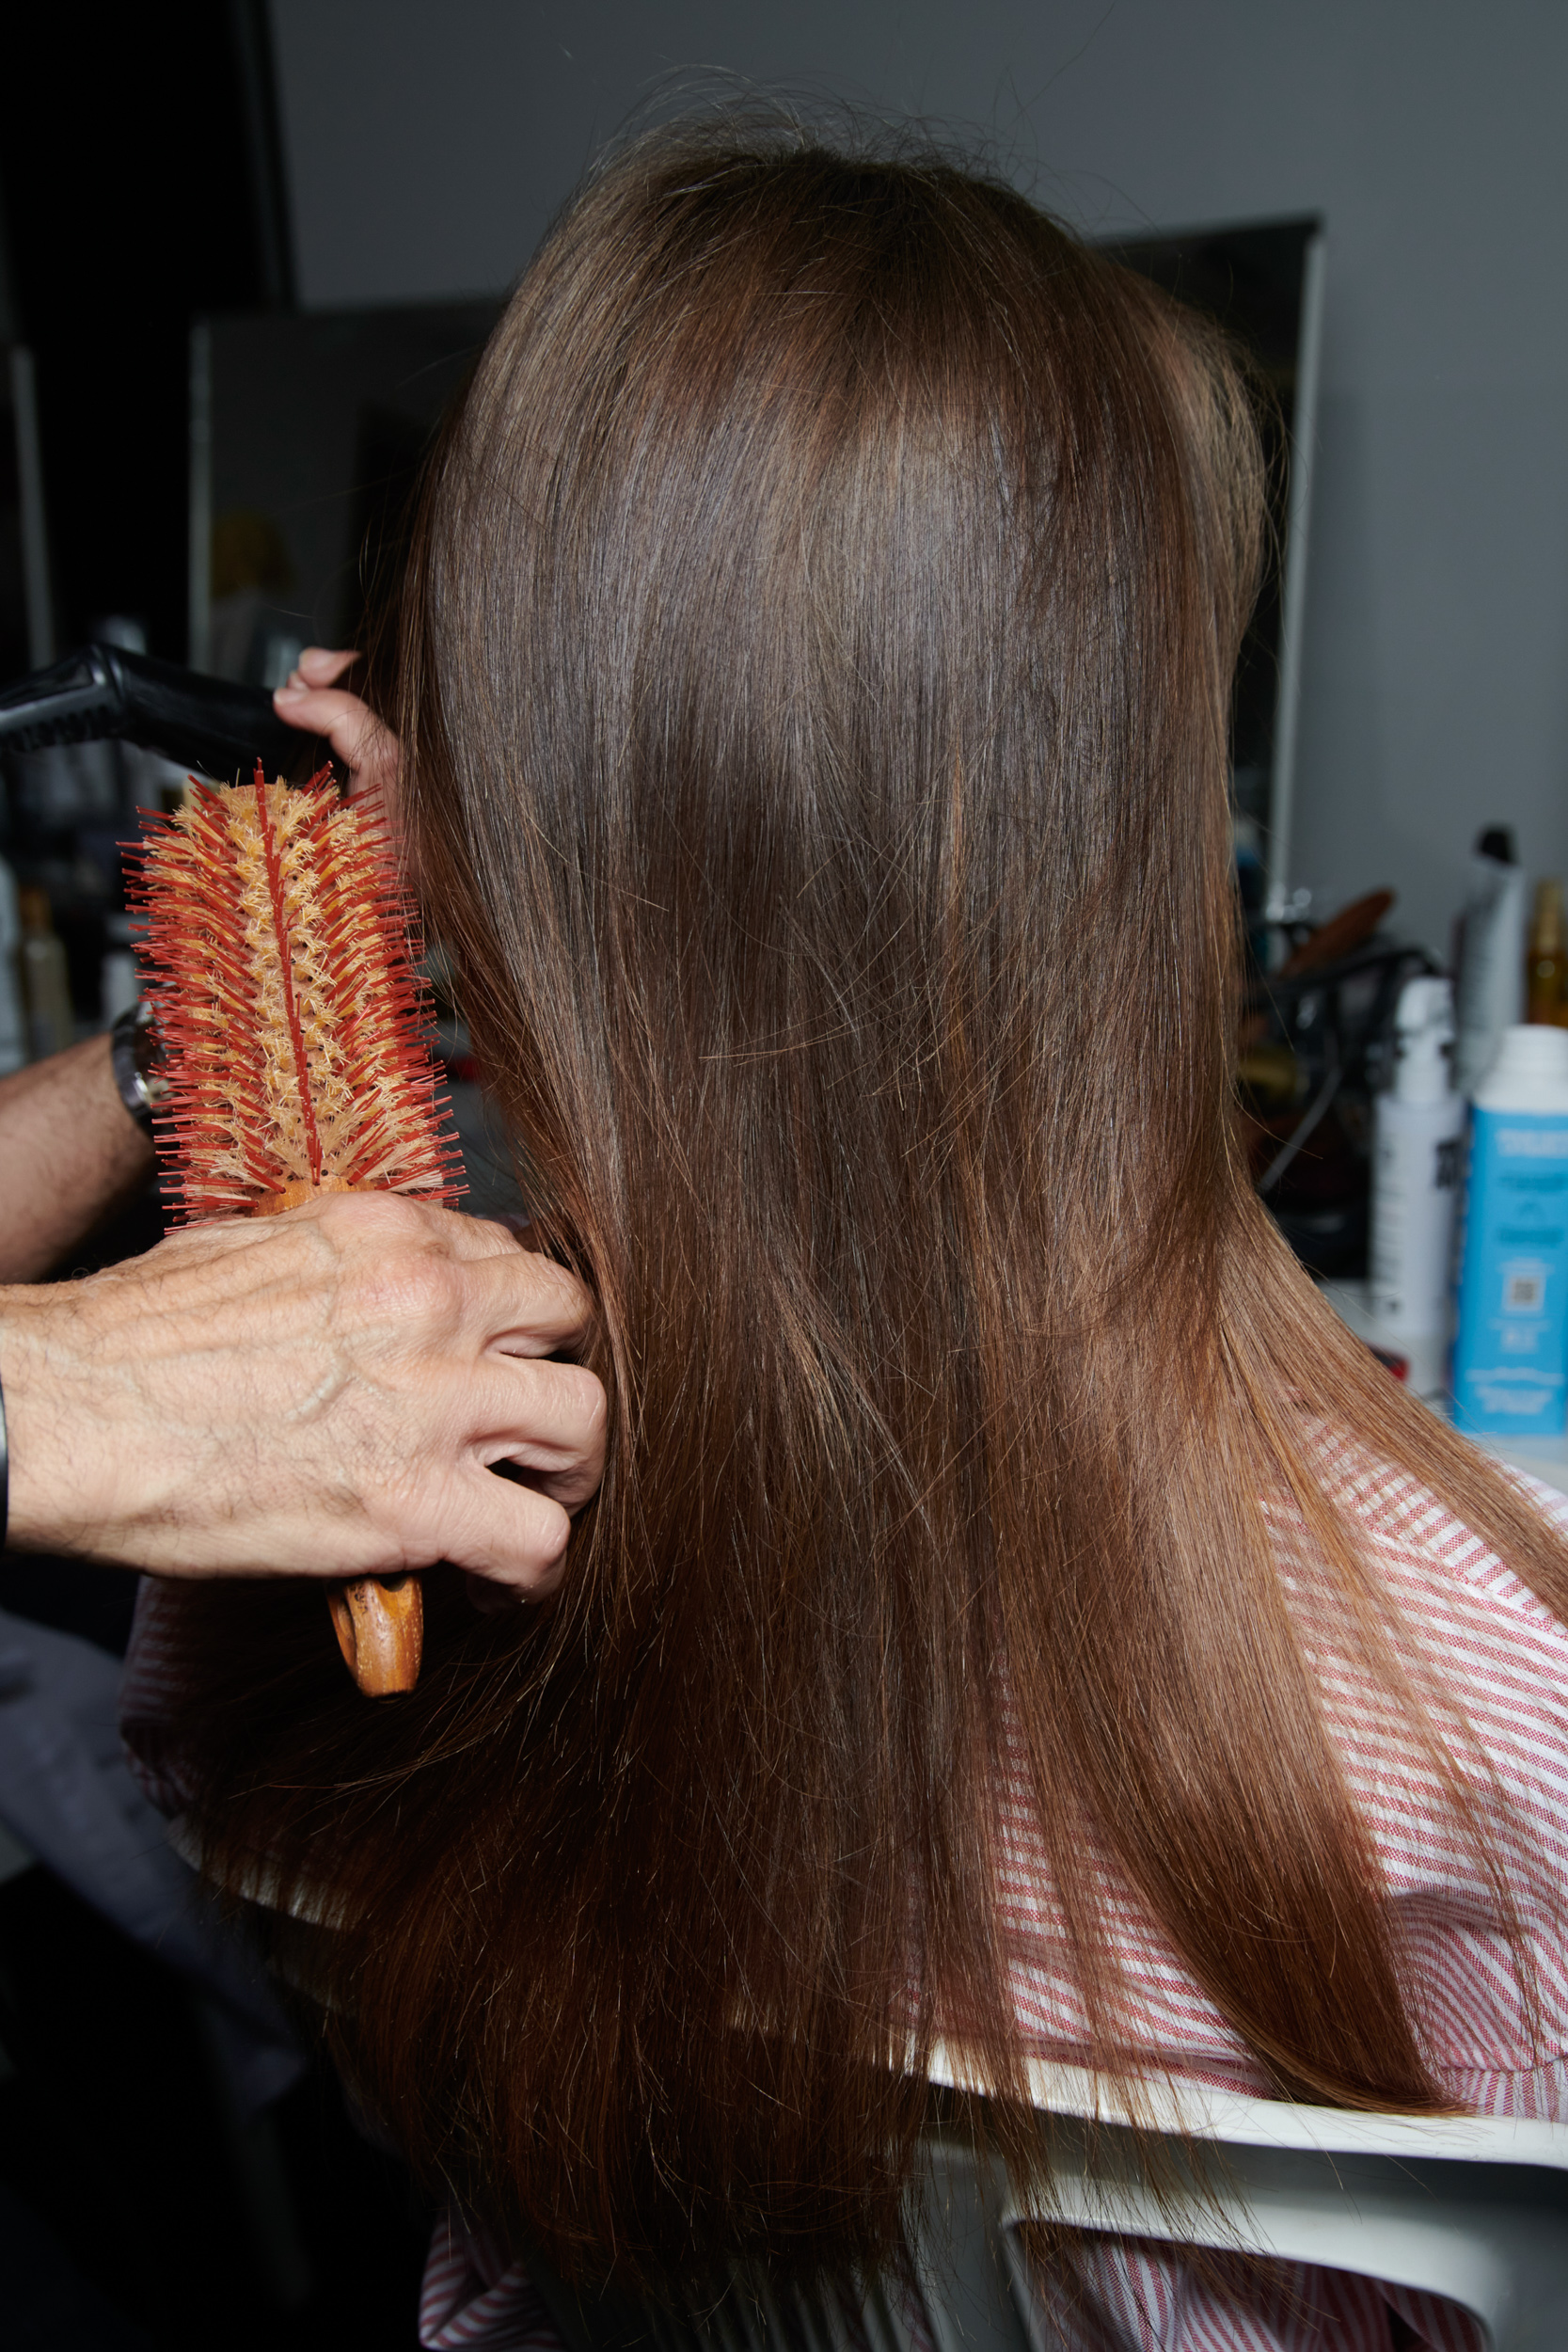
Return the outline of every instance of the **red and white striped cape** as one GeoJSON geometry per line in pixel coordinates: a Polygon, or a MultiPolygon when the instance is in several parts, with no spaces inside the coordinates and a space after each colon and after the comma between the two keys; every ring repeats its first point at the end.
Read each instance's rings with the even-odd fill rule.
{"type": "MultiPolygon", "coordinates": [[[[1407,1980],[1431,2065],[1458,2101],[1481,2113],[1568,2122],[1568,1634],[1496,1556],[1405,1475],[1372,1462],[1348,1439],[1323,1436],[1323,1459],[1388,1581],[1403,1644],[1429,1662],[1467,1736],[1448,1741],[1485,1818],[1534,1969],[1539,2041],[1532,2038],[1491,1885],[1449,1821],[1435,1772],[1335,1631],[1298,1527],[1277,1511],[1271,1516],[1282,1576],[1355,1802],[1373,1836],[1407,1963],[1407,1980]]],[[[1476,2327],[1453,2303],[1381,2282],[1297,2265],[1227,2296],[1173,2253],[1104,2240],[1086,2254],[1087,2299],[1063,2319],[1065,2343],[1094,2352],[1390,2352],[1416,2344],[1438,2352],[1476,2352],[1476,2327]]],[[[1101,1860],[1110,1915],[1152,2066],[1223,2088],[1267,2093],[1260,2071],[1168,1947],[1153,1920],[1101,1860]]],[[[432,2352],[559,2352],[559,2341],[524,2271],[483,2233],[451,2216],[438,2225],[422,2284],[420,2340],[432,2352]]],[[[1072,2062],[1084,2054],[1085,2018],[1048,1873],[1022,1800],[1010,1806],[1004,1898],[1017,2010],[1032,2055],[1072,2062]]],[[[124,1688],[123,1728],[150,1792],[172,1812],[182,1801],[160,1741],[163,1689],[155,1594],[145,1593],[124,1688]]],[[[1568,1500],[1525,1480],[1539,1507],[1568,1534],[1568,1500]]]]}

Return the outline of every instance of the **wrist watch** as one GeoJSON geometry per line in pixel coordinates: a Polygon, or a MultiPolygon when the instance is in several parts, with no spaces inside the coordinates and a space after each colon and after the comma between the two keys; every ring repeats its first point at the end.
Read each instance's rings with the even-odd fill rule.
{"type": "Polygon", "coordinates": [[[167,1092],[167,1082],[163,1071],[162,1051],[152,1021],[152,1008],[144,997],[116,1019],[110,1029],[112,1065],[117,1087],[127,1112],[147,1136],[152,1136],[154,1117],[167,1092]]]}

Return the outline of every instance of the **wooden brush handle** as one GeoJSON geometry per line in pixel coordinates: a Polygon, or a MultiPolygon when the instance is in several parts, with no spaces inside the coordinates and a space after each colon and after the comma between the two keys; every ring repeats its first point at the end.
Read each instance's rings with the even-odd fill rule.
{"type": "MultiPolygon", "coordinates": [[[[422,1593],[418,1575],[410,1573],[387,1579],[369,1577],[328,1585],[327,1596],[331,1620],[342,1656],[361,1693],[375,1697],[396,1695],[415,1689],[421,1661],[423,1624],[422,1593]]],[[[356,1190],[341,1180],[327,1178],[316,1184],[295,1184],[260,1198],[252,1213],[257,1216],[277,1215],[299,1206],[320,1193],[356,1190]]]]}
{"type": "Polygon", "coordinates": [[[373,1697],[401,1694],[416,1687],[420,1664],[423,1623],[421,1588],[418,1576],[410,1573],[388,1579],[367,1578],[328,1585],[327,1595],[332,1622],[342,1655],[361,1692],[373,1697]]]}

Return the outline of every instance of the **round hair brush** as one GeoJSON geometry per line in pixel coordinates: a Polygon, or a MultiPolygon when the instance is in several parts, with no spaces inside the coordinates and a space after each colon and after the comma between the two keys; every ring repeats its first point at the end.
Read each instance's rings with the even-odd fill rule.
{"type": "MultiPolygon", "coordinates": [[[[413,909],[398,881],[384,821],[373,803],[344,801],[325,771],[304,787],[266,782],[259,766],[252,785],[194,786],[188,803],[170,818],[148,820],[135,898],[148,926],[143,948],[168,1086],[159,1117],[159,1148],[178,1195],[178,1222],[283,1212],[323,1192],[380,1187],[448,1203],[461,1191],[457,1142],[446,1127],[425,1043],[413,909]]],[[[327,1589],[339,1644],[361,1691],[379,1697],[413,1688],[420,1668],[423,1608],[417,1576],[358,1579],[327,1589]]]]}

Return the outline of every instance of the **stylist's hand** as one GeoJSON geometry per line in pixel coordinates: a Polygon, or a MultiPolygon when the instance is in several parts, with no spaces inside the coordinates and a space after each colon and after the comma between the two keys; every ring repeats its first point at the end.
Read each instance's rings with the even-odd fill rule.
{"type": "Polygon", "coordinates": [[[284,722],[327,739],[339,763],[348,771],[351,796],[373,787],[388,795],[396,778],[398,749],[396,739],[357,695],[339,687],[338,682],[361,657],[355,651],[306,647],[287,682],[274,692],[275,710],[284,722]]]}
{"type": "Polygon", "coordinates": [[[596,1376],[577,1364],[544,1360],[581,1343],[593,1311],[587,1293],[565,1270],[524,1249],[500,1227],[389,1195],[327,1196],[280,1217],[202,1226],[175,1233],[144,1256],[73,1283],[0,1289],[0,1361],[9,1434],[11,1543],[113,1561],[164,1575],[385,1575],[446,1560],[520,1595],[542,1595],[559,1581],[571,1514],[595,1491],[603,1467],[605,1396],[596,1376]],[[517,1464],[529,1484],[491,1474],[488,1464],[517,1464]]]}

